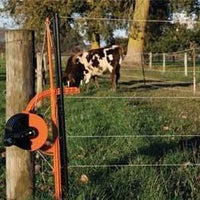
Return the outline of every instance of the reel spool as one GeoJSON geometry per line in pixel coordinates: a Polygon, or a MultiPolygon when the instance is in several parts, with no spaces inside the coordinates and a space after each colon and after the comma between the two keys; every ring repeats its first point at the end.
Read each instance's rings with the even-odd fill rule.
{"type": "Polygon", "coordinates": [[[36,150],[40,149],[45,143],[47,139],[48,135],[48,128],[46,123],[42,117],[36,114],[31,113],[27,112],[23,112],[12,116],[7,122],[5,128],[4,145],[8,147],[14,145],[25,150],[35,151],[36,150]]]}

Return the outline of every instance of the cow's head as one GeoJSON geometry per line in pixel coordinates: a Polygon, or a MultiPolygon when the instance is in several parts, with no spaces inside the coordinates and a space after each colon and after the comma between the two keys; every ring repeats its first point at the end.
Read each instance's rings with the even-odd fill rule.
{"type": "Polygon", "coordinates": [[[73,74],[69,74],[67,78],[67,83],[68,87],[79,87],[80,85],[81,79],[79,77],[75,77],[73,74]]]}

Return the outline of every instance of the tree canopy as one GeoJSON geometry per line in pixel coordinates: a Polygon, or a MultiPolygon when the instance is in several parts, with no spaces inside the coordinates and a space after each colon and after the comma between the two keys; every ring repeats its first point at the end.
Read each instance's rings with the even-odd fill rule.
{"type": "MultiPolygon", "coordinates": [[[[86,41],[91,41],[94,33],[102,40],[106,41],[113,32],[118,29],[123,29],[129,32],[130,30],[130,22],[121,20],[117,21],[101,20],[76,20],[73,18],[80,17],[99,18],[118,19],[122,18],[127,19],[132,19],[135,11],[135,7],[137,0],[124,0],[120,1],[116,0],[101,0],[97,1],[93,0],[61,0],[57,1],[47,0],[39,1],[41,0],[2,0],[3,6],[2,12],[6,11],[14,18],[18,24],[22,24],[23,28],[36,30],[39,35],[44,31],[44,21],[47,16],[51,16],[53,12],[57,12],[66,19],[61,19],[62,38],[63,42],[69,49],[74,45],[82,44],[86,41]]],[[[194,28],[189,28],[184,24],[176,23],[148,22],[146,25],[145,43],[144,50],[147,51],[157,52],[166,51],[174,51],[181,49],[188,48],[190,42],[194,41],[198,44],[199,26],[195,23],[194,28]]],[[[195,16],[195,19],[199,19],[200,2],[197,0],[186,0],[182,1],[170,0],[157,0],[153,1],[150,1],[148,20],[173,20],[173,14],[185,12],[185,14],[189,17],[195,16]]],[[[124,39],[119,39],[119,41],[124,39]]]]}

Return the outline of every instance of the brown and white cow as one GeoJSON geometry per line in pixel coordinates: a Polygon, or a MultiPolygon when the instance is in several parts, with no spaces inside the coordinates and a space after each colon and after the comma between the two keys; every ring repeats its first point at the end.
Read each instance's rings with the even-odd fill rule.
{"type": "Polygon", "coordinates": [[[116,85],[119,79],[120,75],[120,65],[122,61],[122,48],[116,45],[112,45],[107,47],[96,49],[78,53],[78,54],[70,57],[68,61],[67,67],[65,71],[65,75],[66,79],[69,83],[70,86],[79,86],[80,82],[80,80],[84,79],[85,83],[89,84],[91,78],[94,78],[103,74],[107,72],[111,72],[111,89],[114,90],[116,89],[116,85]]]}

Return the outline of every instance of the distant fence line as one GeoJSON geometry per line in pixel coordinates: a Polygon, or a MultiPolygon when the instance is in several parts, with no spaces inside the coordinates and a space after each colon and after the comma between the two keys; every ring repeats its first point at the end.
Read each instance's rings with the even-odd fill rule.
{"type": "MultiPolygon", "coordinates": [[[[167,66],[167,65],[182,66],[187,66],[189,61],[190,63],[192,60],[192,55],[193,49],[187,49],[181,51],[173,52],[165,53],[167,52],[159,53],[145,52],[143,53],[144,59],[145,64],[150,66],[148,67],[152,68],[154,66],[163,66],[163,68],[167,66]]],[[[67,54],[63,53],[61,57],[63,65],[63,67],[66,66],[68,58],[73,54],[67,54]]],[[[198,55],[198,53],[196,53],[197,62],[199,62],[200,64],[200,51],[198,55]]],[[[196,50],[200,50],[200,49],[197,48],[196,50]]],[[[40,52],[39,52],[36,54],[40,54],[40,52]]],[[[135,54],[137,54],[136,52],[135,54]]],[[[45,57],[45,54],[44,55],[45,57]]]]}
{"type": "Polygon", "coordinates": [[[5,53],[4,52],[0,52],[0,58],[3,59],[5,58],[5,53]]]}
{"type": "MultiPolygon", "coordinates": [[[[198,53],[199,48],[192,49],[187,49],[180,51],[168,53],[156,53],[148,52],[150,53],[144,52],[143,54],[144,58],[144,62],[146,66],[149,66],[149,69],[146,68],[145,71],[167,72],[180,73],[184,73],[185,76],[188,76],[188,73],[193,73],[193,85],[194,95],[196,91],[196,75],[199,71],[196,70],[196,65],[200,63],[200,52],[198,53]],[[176,68],[177,67],[183,67],[183,70],[170,71],[170,67],[167,71],[166,68],[167,66],[176,68]],[[188,66],[190,66],[190,70],[188,70],[188,66]],[[157,67],[161,67],[161,69],[157,69],[157,67]],[[156,67],[156,70],[152,68],[156,67]]],[[[48,65],[46,52],[43,54],[43,58],[42,59],[42,55],[39,51],[36,55],[37,61],[37,90],[38,92],[42,90],[42,77],[44,73],[47,74],[46,72],[48,68],[47,65],[48,65]]],[[[68,60],[71,55],[69,54],[62,54],[61,58],[63,70],[65,69],[68,60]]],[[[134,69],[132,70],[136,70],[138,69],[134,69]]]]}
{"type": "MultiPolygon", "coordinates": [[[[176,67],[180,66],[184,67],[184,72],[186,77],[188,74],[188,66],[193,66],[193,49],[188,49],[184,50],[175,52],[165,53],[166,52],[160,53],[145,52],[143,53],[144,59],[144,63],[151,69],[155,66],[160,66],[162,67],[162,71],[165,72],[167,66],[172,66],[176,67]]],[[[62,67],[65,68],[68,60],[69,58],[72,54],[62,54],[61,58],[62,60],[62,67]]],[[[196,64],[200,64],[200,51],[199,53],[196,51],[200,50],[200,49],[196,48],[195,60],[196,64]]],[[[44,61],[45,60],[46,60],[45,56],[47,55],[45,53],[43,56],[44,61]]],[[[4,55],[0,53],[0,56],[4,56],[4,55]]],[[[41,54],[39,51],[37,54],[41,54]]],[[[46,65],[45,68],[47,68],[46,65]]]]}
{"type": "MultiPolygon", "coordinates": [[[[189,50],[177,52],[167,53],[151,53],[153,52],[148,53],[144,53],[144,60],[146,65],[149,65],[150,70],[153,66],[162,66],[163,72],[164,70],[165,72],[167,64],[169,66],[184,66],[185,70],[185,74],[187,77],[187,68],[189,63],[191,64],[193,58],[192,51],[193,53],[193,49],[191,49],[189,50]]],[[[200,56],[199,54],[195,54],[196,58],[199,58],[200,56]]],[[[197,60],[198,62],[198,59],[197,60]]]]}

